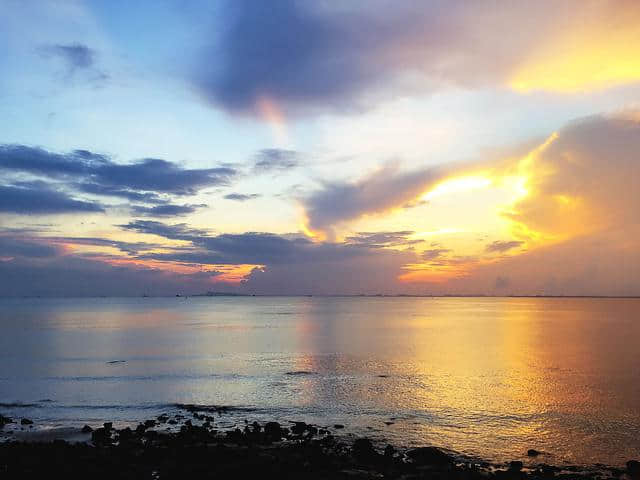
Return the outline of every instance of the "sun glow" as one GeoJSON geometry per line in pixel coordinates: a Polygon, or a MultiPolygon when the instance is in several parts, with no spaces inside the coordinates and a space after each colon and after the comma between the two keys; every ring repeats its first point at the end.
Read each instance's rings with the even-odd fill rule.
{"type": "Polygon", "coordinates": [[[510,79],[509,84],[513,89],[522,92],[541,90],[563,93],[573,93],[611,87],[640,81],[640,30],[632,22],[632,27],[603,29],[595,32],[588,29],[578,32],[570,32],[519,68],[510,79]]]}
{"type": "Polygon", "coordinates": [[[440,183],[423,195],[422,199],[428,201],[434,198],[455,193],[486,188],[492,184],[492,180],[488,178],[480,176],[468,176],[470,177],[451,178],[440,183]]]}

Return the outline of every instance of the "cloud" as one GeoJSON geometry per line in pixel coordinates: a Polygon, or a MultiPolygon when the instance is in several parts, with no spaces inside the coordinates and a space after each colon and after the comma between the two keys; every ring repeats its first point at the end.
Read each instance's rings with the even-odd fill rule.
{"type": "Polygon", "coordinates": [[[71,70],[91,68],[94,64],[95,58],[95,52],[85,45],[77,43],[74,44],[62,45],[61,44],[42,47],[41,51],[46,54],[62,58],[68,65],[71,70]]]}
{"type": "Polygon", "coordinates": [[[61,250],[56,246],[38,242],[30,237],[0,234],[0,258],[5,257],[18,257],[45,258],[57,256],[61,250]]]}
{"type": "Polygon", "coordinates": [[[186,215],[194,212],[199,208],[208,206],[204,204],[192,205],[181,205],[165,204],[151,207],[137,206],[133,206],[132,210],[134,214],[139,215],[159,217],[169,217],[186,215]]]}
{"type": "Polygon", "coordinates": [[[520,246],[524,244],[524,241],[519,241],[513,240],[515,241],[495,241],[485,246],[485,252],[498,252],[502,253],[512,249],[520,246]]]}
{"type": "Polygon", "coordinates": [[[124,198],[131,201],[162,205],[162,208],[149,208],[139,212],[145,214],[168,215],[178,213],[191,213],[187,210],[198,206],[169,206],[167,196],[186,196],[196,194],[205,187],[228,185],[237,176],[237,171],[229,167],[219,167],[204,169],[186,169],[175,163],[161,159],[147,158],[127,164],[116,164],[110,157],[85,150],[75,150],[65,154],[54,153],[41,148],[16,144],[0,145],[0,171],[21,175],[30,175],[37,178],[54,179],[65,183],[67,188],[94,195],[124,198]]]}
{"type": "Polygon", "coordinates": [[[97,87],[103,86],[105,82],[109,80],[110,76],[96,65],[96,52],[86,45],[79,43],[73,43],[69,44],[57,44],[41,46],[37,49],[41,56],[48,58],[60,59],[64,64],[66,68],[66,74],[63,79],[65,82],[82,73],[85,80],[93,84],[97,87]]]}
{"type": "Polygon", "coordinates": [[[185,223],[169,225],[162,222],[149,220],[135,220],[123,225],[118,226],[123,229],[139,233],[150,234],[159,236],[174,240],[181,240],[195,242],[201,237],[208,235],[207,231],[191,228],[185,223]]]}
{"type": "Polygon", "coordinates": [[[39,260],[15,258],[9,261],[0,261],[0,284],[3,296],[140,296],[144,294],[174,296],[177,292],[190,294],[203,293],[212,288],[212,282],[219,273],[215,271],[184,274],[139,266],[112,265],[103,261],[69,255],[51,258],[46,264],[39,260]]]}
{"type": "Polygon", "coordinates": [[[388,0],[340,3],[285,0],[270,3],[230,0],[221,11],[225,23],[198,60],[191,79],[206,100],[229,111],[260,115],[260,106],[266,101],[289,113],[310,113],[318,110],[359,111],[386,100],[409,94],[428,93],[453,86],[472,87],[510,86],[517,90],[538,88],[552,90],[568,78],[579,87],[591,87],[595,78],[597,87],[640,80],[636,30],[640,9],[632,2],[611,2],[585,1],[578,11],[571,1],[540,0],[533,6],[527,1],[512,1],[497,10],[492,2],[439,1],[398,3],[388,0]],[[589,38],[607,40],[614,36],[609,49],[600,49],[589,38]],[[606,25],[616,25],[615,36],[606,25]]]}
{"type": "Polygon", "coordinates": [[[429,261],[440,260],[442,256],[450,252],[450,249],[440,248],[435,248],[433,249],[429,249],[422,252],[422,260],[429,261]]]}
{"type": "Polygon", "coordinates": [[[344,222],[356,219],[366,215],[379,214],[411,202],[442,178],[444,174],[443,170],[434,168],[409,172],[399,172],[395,166],[387,166],[358,181],[350,183],[325,183],[324,188],[303,199],[303,204],[310,229],[332,236],[334,227],[344,222]]]}
{"type": "Polygon", "coordinates": [[[264,149],[256,154],[253,168],[253,172],[257,174],[270,173],[285,171],[295,168],[300,165],[300,161],[298,152],[292,150],[276,149],[264,149]]]}
{"type": "Polygon", "coordinates": [[[0,186],[0,212],[7,213],[33,215],[77,213],[104,212],[104,208],[100,203],[77,200],[62,192],[50,189],[47,185],[41,182],[33,182],[29,183],[22,183],[18,185],[0,186]]]}
{"type": "Polygon", "coordinates": [[[262,195],[258,194],[245,194],[235,193],[231,193],[224,196],[225,199],[230,200],[236,201],[243,202],[257,198],[258,198],[262,195]]]}
{"type": "Polygon", "coordinates": [[[421,243],[425,240],[419,239],[413,239],[409,238],[416,232],[410,231],[396,231],[392,232],[359,232],[354,235],[348,236],[345,238],[345,242],[351,244],[365,246],[373,248],[377,248],[412,245],[421,243]]]}

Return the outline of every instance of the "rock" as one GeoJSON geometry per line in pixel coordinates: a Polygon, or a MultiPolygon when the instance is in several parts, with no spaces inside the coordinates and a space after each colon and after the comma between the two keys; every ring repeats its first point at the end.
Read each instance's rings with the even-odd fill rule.
{"type": "Polygon", "coordinates": [[[120,442],[124,442],[129,440],[133,438],[134,436],[133,431],[128,427],[126,427],[118,432],[118,439],[120,442]]]}
{"type": "Polygon", "coordinates": [[[343,429],[344,427],[344,425],[340,424],[335,424],[334,427],[336,429],[343,429]]]}
{"type": "Polygon", "coordinates": [[[157,421],[161,423],[165,423],[169,420],[169,416],[166,414],[161,414],[161,415],[157,417],[157,421]]]}
{"type": "Polygon", "coordinates": [[[375,450],[370,440],[365,438],[361,438],[356,440],[353,445],[352,449],[352,453],[356,460],[366,463],[370,463],[375,461],[378,459],[379,455],[375,450]]]}
{"type": "Polygon", "coordinates": [[[636,460],[631,460],[627,462],[626,463],[627,471],[630,476],[635,479],[636,478],[640,478],[640,462],[636,460]]]}
{"type": "Polygon", "coordinates": [[[512,471],[516,471],[518,472],[522,470],[523,466],[523,462],[519,461],[511,461],[509,464],[509,470],[512,471]]]}
{"type": "Polygon", "coordinates": [[[12,419],[10,417],[6,417],[0,414],[0,429],[2,429],[5,425],[10,423],[14,423],[12,419]]]}
{"type": "Polygon", "coordinates": [[[147,429],[156,426],[156,421],[151,419],[152,420],[146,420],[144,423],[144,425],[147,429]]]}
{"type": "Polygon", "coordinates": [[[453,465],[454,459],[444,452],[435,447],[420,447],[408,451],[407,456],[411,459],[414,464],[424,466],[424,465],[435,466],[453,465]]]}
{"type": "Polygon", "coordinates": [[[302,435],[307,429],[307,424],[304,422],[295,422],[294,421],[295,425],[291,427],[291,432],[295,435],[302,435]]]}
{"type": "Polygon", "coordinates": [[[534,449],[529,449],[527,452],[527,456],[531,457],[535,457],[539,456],[542,452],[538,451],[534,449]]]}
{"type": "Polygon", "coordinates": [[[110,444],[112,443],[111,434],[111,429],[108,430],[104,428],[98,428],[93,431],[91,435],[92,442],[96,445],[110,444]]]}
{"type": "Polygon", "coordinates": [[[82,428],[81,431],[83,433],[90,433],[94,430],[90,426],[85,424],[82,428]]]}
{"type": "Polygon", "coordinates": [[[140,424],[136,427],[135,431],[137,435],[141,435],[145,433],[146,429],[146,427],[144,424],[140,424]]]}
{"type": "Polygon", "coordinates": [[[31,420],[26,418],[22,418],[20,422],[21,425],[32,425],[34,422],[31,420]]]}
{"type": "Polygon", "coordinates": [[[264,425],[264,429],[265,435],[268,439],[275,440],[280,440],[283,435],[282,428],[278,422],[269,422],[264,425]]]}
{"type": "Polygon", "coordinates": [[[392,445],[388,444],[385,448],[384,452],[384,456],[388,458],[392,458],[396,451],[396,450],[392,445]]]}
{"type": "Polygon", "coordinates": [[[105,422],[103,425],[104,430],[108,432],[113,428],[113,426],[112,422],[105,422]]]}
{"type": "Polygon", "coordinates": [[[171,425],[175,425],[179,422],[178,421],[174,419],[171,419],[166,422],[171,425]]]}

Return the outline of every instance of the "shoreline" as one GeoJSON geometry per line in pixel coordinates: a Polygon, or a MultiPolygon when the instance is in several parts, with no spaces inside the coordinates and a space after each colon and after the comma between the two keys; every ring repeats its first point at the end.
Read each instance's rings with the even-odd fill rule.
{"type": "Polygon", "coordinates": [[[405,479],[422,478],[493,479],[546,479],[555,478],[567,480],[592,479],[640,479],[640,462],[630,459],[623,468],[598,464],[591,466],[551,465],[544,462],[545,454],[532,449],[527,452],[530,462],[515,461],[498,463],[458,455],[452,451],[435,446],[407,448],[378,444],[365,437],[341,435],[344,426],[336,424],[329,427],[291,421],[282,424],[274,421],[261,423],[245,421],[244,428],[220,428],[214,415],[224,414],[224,407],[184,405],[184,414],[163,414],[139,424],[135,427],[114,428],[113,423],[107,422],[100,426],[66,427],[38,430],[29,419],[13,419],[0,415],[0,473],[5,472],[7,478],[41,478],[53,473],[70,478],[91,476],[97,478],[201,478],[205,477],[316,478],[372,479],[377,478],[405,479]],[[6,425],[18,427],[8,431],[6,425]]]}

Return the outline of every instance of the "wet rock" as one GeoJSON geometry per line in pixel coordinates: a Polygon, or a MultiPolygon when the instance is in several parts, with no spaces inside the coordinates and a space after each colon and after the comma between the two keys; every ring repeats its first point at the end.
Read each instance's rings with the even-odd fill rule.
{"type": "Polygon", "coordinates": [[[175,425],[179,422],[178,421],[174,419],[171,419],[166,422],[171,425],[175,425]]]}
{"type": "Polygon", "coordinates": [[[90,426],[85,424],[82,428],[81,431],[83,433],[90,433],[94,430],[90,426]]]}
{"type": "Polygon", "coordinates": [[[344,427],[344,425],[340,424],[335,424],[334,427],[336,429],[343,429],[344,427]]]}
{"type": "Polygon", "coordinates": [[[259,423],[255,421],[254,421],[252,425],[253,433],[260,433],[261,431],[261,427],[259,423]]]}
{"type": "Polygon", "coordinates": [[[169,416],[166,414],[162,414],[156,418],[159,423],[165,423],[169,420],[169,416]]]}
{"type": "Polygon", "coordinates": [[[144,424],[140,424],[136,427],[135,431],[137,435],[141,435],[145,433],[146,429],[146,427],[144,424]]]}
{"type": "Polygon", "coordinates": [[[532,457],[536,457],[540,455],[541,455],[542,452],[539,451],[534,449],[529,449],[527,452],[527,456],[532,457]]]}
{"type": "Polygon", "coordinates": [[[455,462],[452,457],[436,447],[420,447],[408,451],[407,454],[408,458],[411,459],[414,464],[423,466],[427,465],[432,466],[440,466],[451,465],[455,462]]]}
{"type": "Polygon", "coordinates": [[[352,449],[352,453],[356,460],[360,462],[369,463],[375,462],[379,458],[379,454],[375,450],[370,440],[365,438],[361,438],[356,440],[353,445],[352,449]]]}
{"type": "Polygon", "coordinates": [[[271,440],[280,440],[283,436],[283,432],[281,427],[278,422],[269,422],[264,425],[264,432],[266,437],[271,440]]]}
{"type": "Polygon", "coordinates": [[[640,477],[640,462],[636,460],[631,460],[627,462],[626,463],[627,471],[630,476],[635,479],[640,477]]]}
{"type": "Polygon", "coordinates": [[[112,422],[105,422],[103,425],[104,430],[108,432],[112,430],[113,426],[112,422]]]}
{"type": "Polygon", "coordinates": [[[21,425],[32,425],[34,422],[31,420],[26,418],[22,418],[20,422],[21,425]]]}
{"type": "Polygon", "coordinates": [[[518,472],[522,470],[523,466],[523,462],[519,461],[511,461],[509,464],[509,470],[518,472]]]}

